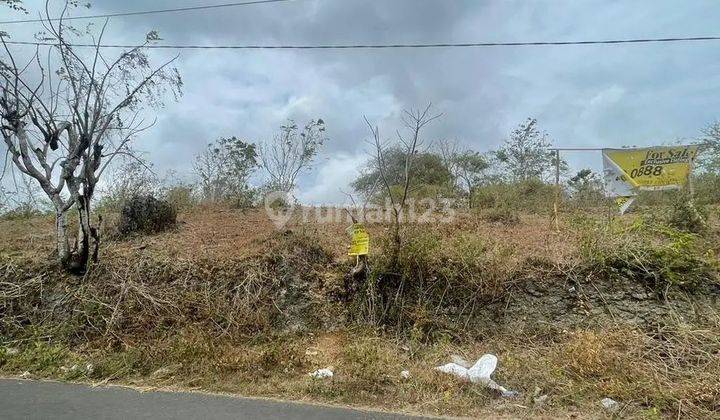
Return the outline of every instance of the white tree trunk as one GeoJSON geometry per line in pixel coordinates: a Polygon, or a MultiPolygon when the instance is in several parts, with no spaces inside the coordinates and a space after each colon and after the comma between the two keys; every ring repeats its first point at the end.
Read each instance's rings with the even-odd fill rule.
{"type": "Polygon", "coordinates": [[[79,265],[78,269],[83,273],[87,269],[90,253],[90,242],[93,238],[92,237],[90,219],[90,211],[89,204],[84,197],[81,196],[78,200],[77,204],[79,217],[78,236],[78,248],[76,251],[78,255],[79,265]]]}
{"type": "Polygon", "coordinates": [[[69,238],[68,233],[67,211],[63,212],[64,211],[56,210],[56,244],[58,255],[58,259],[64,266],[69,262],[70,256],[69,238]]]}

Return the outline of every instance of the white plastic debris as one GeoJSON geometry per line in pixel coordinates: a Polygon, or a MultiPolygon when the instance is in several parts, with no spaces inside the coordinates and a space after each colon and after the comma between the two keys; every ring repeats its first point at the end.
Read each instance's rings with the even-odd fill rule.
{"type": "Polygon", "coordinates": [[[9,347],[5,349],[5,353],[10,356],[18,355],[19,351],[17,348],[9,347]]]}
{"type": "Polygon", "coordinates": [[[620,404],[616,401],[610,398],[605,398],[601,400],[601,404],[607,411],[611,412],[615,412],[620,408],[620,404]]]}
{"type": "Polygon", "coordinates": [[[407,370],[404,370],[400,372],[400,376],[404,379],[409,379],[411,377],[411,373],[407,370]]]}
{"type": "Polygon", "coordinates": [[[451,361],[456,364],[468,369],[473,365],[462,357],[456,354],[452,354],[454,355],[451,355],[451,361]]]}
{"type": "Polygon", "coordinates": [[[472,383],[484,383],[490,381],[490,376],[496,369],[498,361],[497,356],[490,354],[485,354],[471,367],[468,370],[468,375],[472,383]]]}
{"type": "Polygon", "coordinates": [[[324,369],[319,369],[309,374],[312,377],[318,379],[330,378],[334,375],[332,370],[330,369],[332,368],[322,368],[324,369]]]}
{"type": "Polygon", "coordinates": [[[513,397],[519,394],[515,391],[510,391],[493,381],[490,377],[497,367],[498,360],[496,356],[492,354],[485,354],[473,365],[469,368],[464,367],[459,363],[468,364],[464,360],[458,356],[452,356],[455,361],[435,368],[436,370],[456,376],[464,380],[468,380],[473,383],[481,384],[491,389],[499,391],[505,397],[513,397]]]}
{"type": "Polygon", "coordinates": [[[436,367],[435,369],[441,372],[450,374],[458,377],[462,379],[469,379],[467,371],[468,369],[455,363],[449,363],[444,365],[436,367]]]}

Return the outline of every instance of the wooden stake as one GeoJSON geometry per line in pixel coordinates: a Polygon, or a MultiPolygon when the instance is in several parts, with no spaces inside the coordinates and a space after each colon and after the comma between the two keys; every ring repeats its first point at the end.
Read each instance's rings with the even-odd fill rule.
{"type": "Polygon", "coordinates": [[[694,203],[694,198],[695,194],[693,181],[692,179],[692,175],[694,168],[694,163],[695,157],[694,157],[690,159],[687,183],[690,196],[690,200],[694,203]]]}
{"type": "Polygon", "coordinates": [[[559,232],[559,208],[561,196],[560,181],[560,150],[555,148],[555,170],[555,184],[556,188],[554,206],[554,213],[553,217],[556,231],[559,232]]]}

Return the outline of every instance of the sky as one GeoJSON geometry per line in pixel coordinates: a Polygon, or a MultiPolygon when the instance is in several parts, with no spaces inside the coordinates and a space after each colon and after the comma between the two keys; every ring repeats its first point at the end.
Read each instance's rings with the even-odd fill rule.
{"type": "MultiPolygon", "coordinates": [[[[680,140],[692,141],[704,126],[720,118],[720,41],[690,43],[576,46],[385,50],[189,50],[181,51],[176,65],[184,81],[184,96],[157,111],[157,124],[134,143],[159,172],[175,171],[180,178],[191,180],[193,157],[218,137],[236,136],[255,143],[270,138],[289,117],[302,125],[310,119],[323,118],[329,139],[313,171],[303,174],[296,194],[302,202],[315,204],[343,202],[348,186],[368,158],[370,133],[362,116],[379,125],[382,136],[392,140],[404,109],[422,108],[432,101],[434,111],[444,114],[423,133],[427,143],[453,138],[465,147],[483,152],[497,148],[516,125],[533,116],[556,147],[592,147],[649,146],[680,140]]],[[[582,40],[720,35],[720,5],[717,1],[505,0],[296,0],[288,2],[189,12],[112,18],[105,36],[106,43],[138,43],[148,31],[157,30],[165,44],[233,45],[492,42],[582,40]]],[[[215,4],[212,0],[101,0],[71,13],[79,15],[215,4]]],[[[574,171],[587,167],[601,170],[600,152],[569,152],[565,156],[574,171]]],[[[36,24],[0,26],[16,40],[31,40],[36,24]]],[[[0,21],[26,17],[0,6],[0,21]]],[[[44,2],[25,1],[33,17],[44,2]]],[[[150,56],[159,63],[173,52],[155,51],[150,56]]]]}

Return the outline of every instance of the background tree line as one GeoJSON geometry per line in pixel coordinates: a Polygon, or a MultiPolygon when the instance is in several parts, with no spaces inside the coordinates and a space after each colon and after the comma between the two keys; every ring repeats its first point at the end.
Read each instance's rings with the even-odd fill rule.
{"type": "MultiPolygon", "coordinates": [[[[293,120],[282,125],[270,139],[255,143],[233,136],[213,140],[195,158],[193,165],[194,181],[181,182],[174,172],[161,177],[153,171],[151,163],[142,160],[138,155],[131,158],[121,157],[101,189],[98,204],[100,209],[117,212],[132,196],[151,195],[164,198],[180,211],[204,203],[222,204],[237,208],[245,208],[259,205],[265,192],[273,191],[292,192],[300,175],[311,169],[328,138],[324,121],[318,118],[300,127],[293,120]]],[[[539,212],[549,212],[554,196],[555,155],[549,149],[552,145],[549,135],[540,129],[537,120],[529,118],[512,131],[497,150],[481,152],[465,148],[457,141],[439,139],[412,153],[410,170],[412,178],[407,197],[416,199],[429,198],[454,200],[455,207],[473,209],[494,209],[539,212]]],[[[720,204],[720,123],[713,123],[704,128],[697,142],[704,145],[693,172],[693,180],[698,204],[720,204]]],[[[560,161],[564,204],[573,208],[596,208],[610,202],[604,198],[602,175],[586,168],[570,173],[566,161],[560,161]]],[[[13,188],[0,188],[0,214],[5,218],[22,218],[50,211],[52,207],[40,188],[27,177],[17,173],[13,188]]],[[[351,184],[354,191],[370,203],[383,204],[390,194],[387,189],[379,187],[380,165],[377,156],[371,156],[359,175],[351,184]]],[[[404,174],[408,153],[402,145],[392,145],[383,151],[383,167],[391,193],[400,193],[404,186],[404,174]]],[[[647,205],[668,204],[673,193],[664,194],[648,194],[642,197],[647,205]]]]}

